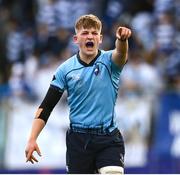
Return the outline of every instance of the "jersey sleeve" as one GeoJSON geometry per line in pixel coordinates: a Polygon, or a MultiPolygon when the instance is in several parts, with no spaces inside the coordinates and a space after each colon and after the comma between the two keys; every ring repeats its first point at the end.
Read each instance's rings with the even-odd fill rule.
{"type": "Polygon", "coordinates": [[[116,74],[117,73],[119,77],[119,72],[120,74],[123,68],[123,67],[124,66],[120,67],[115,63],[114,62],[112,59],[112,54],[113,50],[109,50],[111,51],[106,51],[106,61],[107,63],[105,64],[108,64],[110,68],[111,72],[116,74]]]}
{"type": "Polygon", "coordinates": [[[54,75],[53,74],[53,78],[50,84],[53,86],[58,87],[56,88],[60,88],[58,89],[63,92],[65,89],[66,91],[66,87],[65,74],[62,67],[60,66],[56,71],[54,75]]]}

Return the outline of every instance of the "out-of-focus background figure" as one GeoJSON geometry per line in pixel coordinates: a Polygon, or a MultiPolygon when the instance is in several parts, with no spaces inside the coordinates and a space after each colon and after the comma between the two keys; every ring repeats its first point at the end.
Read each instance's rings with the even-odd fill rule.
{"type": "Polygon", "coordinates": [[[180,52],[180,0],[139,0],[135,1],[131,0],[39,0],[25,0],[21,1],[15,0],[10,1],[0,0],[0,118],[0,173],[20,173],[24,172],[31,173],[65,173],[65,132],[68,126],[68,110],[65,98],[62,98],[52,113],[48,124],[39,138],[39,145],[43,145],[41,150],[44,157],[39,163],[33,166],[25,163],[24,150],[31,125],[37,105],[40,103],[46,92],[52,77],[51,76],[58,65],[71,55],[77,52],[77,47],[72,43],[73,29],[75,19],[84,14],[92,13],[98,16],[103,22],[104,43],[100,47],[105,50],[112,49],[115,38],[114,31],[118,25],[131,27],[133,34],[130,40],[129,61],[122,72],[120,88],[116,108],[118,125],[124,136],[126,145],[125,168],[125,173],[180,173],[180,167],[180,52]]]}

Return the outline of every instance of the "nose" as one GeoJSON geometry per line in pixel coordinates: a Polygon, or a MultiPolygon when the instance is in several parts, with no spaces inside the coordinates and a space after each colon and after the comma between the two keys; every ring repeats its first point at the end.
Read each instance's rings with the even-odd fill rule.
{"type": "Polygon", "coordinates": [[[93,34],[91,33],[90,33],[86,36],[89,38],[93,38],[93,34]]]}

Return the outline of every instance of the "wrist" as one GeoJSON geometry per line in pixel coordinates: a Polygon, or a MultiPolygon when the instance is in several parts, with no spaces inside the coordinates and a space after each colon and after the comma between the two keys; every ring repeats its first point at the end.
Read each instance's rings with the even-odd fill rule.
{"type": "Polygon", "coordinates": [[[31,136],[28,141],[36,141],[37,139],[37,137],[33,136],[31,136]]]}
{"type": "Polygon", "coordinates": [[[126,42],[127,40],[128,39],[117,38],[118,41],[122,42],[126,42]]]}

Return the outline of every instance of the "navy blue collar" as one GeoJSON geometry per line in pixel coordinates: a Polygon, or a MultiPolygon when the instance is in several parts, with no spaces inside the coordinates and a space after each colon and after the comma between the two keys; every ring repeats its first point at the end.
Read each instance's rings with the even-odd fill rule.
{"type": "Polygon", "coordinates": [[[98,53],[94,59],[88,64],[81,59],[78,51],[77,56],[77,58],[80,64],[81,64],[86,67],[91,66],[92,66],[99,56],[100,56],[101,52],[102,51],[98,50],[98,53]]]}

